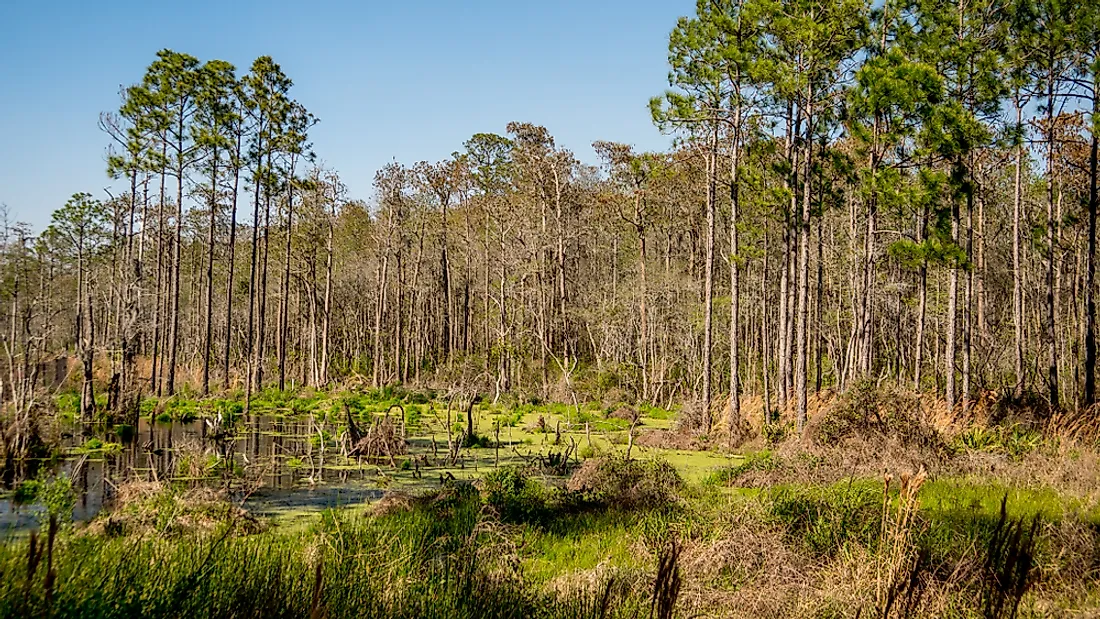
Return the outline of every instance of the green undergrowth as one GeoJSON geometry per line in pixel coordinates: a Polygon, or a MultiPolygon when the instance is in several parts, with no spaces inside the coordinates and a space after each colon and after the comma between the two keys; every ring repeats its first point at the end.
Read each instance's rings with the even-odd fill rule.
{"type": "MultiPolygon", "coordinates": [[[[788,483],[749,488],[729,487],[722,482],[687,484],[669,461],[611,456],[588,461],[563,484],[549,483],[527,467],[501,467],[473,482],[450,482],[426,493],[394,493],[369,509],[349,507],[296,519],[293,526],[257,526],[236,508],[218,508],[216,499],[168,489],[146,494],[123,511],[101,517],[97,525],[62,534],[54,551],[52,585],[41,567],[28,577],[28,541],[15,540],[0,548],[0,616],[103,617],[139,616],[607,617],[644,615],[658,556],[674,540],[697,551],[683,567],[683,579],[704,578],[690,566],[708,559],[710,544],[771,531],[804,565],[828,565],[857,556],[889,556],[897,537],[883,538],[883,517],[899,511],[904,503],[895,482],[885,497],[883,479],[855,478],[827,484],[788,483]]],[[[982,555],[1004,538],[1004,522],[1039,523],[1036,551],[1044,575],[1076,560],[1053,533],[1060,520],[1081,522],[1096,545],[1100,540],[1095,514],[1051,489],[1024,489],[958,478],[927,481],[920,488],[908,538],[929,581],[953,578],[959,565],[984,565],[982,555]]],[[[965,610],[983,595],[979,579],[955,583],[958,606],[965,610]]],[[[775,456],[762,451],[732,469],[763,470],[776,465],[775,456]]],[[[747,581],[723,571],[703,587],[744,587],[747,581]]]]}
{"type": "MultiPolygon", "coordinates": [[[[602,617],[635,616],[646,600],[623,593],[608,597],[601,585],[562,598],[533,585],[518,563],[520,558],[505,531],[484,513],[482,496],[471,485],[457,484],[445,489],[417,508],[366,518],[347,511],[326,511],[305,530],[292,534],[276,530],[244,535],[239,520],[230,517],[210,533],[181,536],[74,535],[63,537],[50,554],[51,572],[45,566],[28,573],[27,542],[10,543],[0,551],[0,616],[107,617],[245,616],[250,617],[602,617]]],[[[152,501],[171,501],[159,494],[152,501]]]]}

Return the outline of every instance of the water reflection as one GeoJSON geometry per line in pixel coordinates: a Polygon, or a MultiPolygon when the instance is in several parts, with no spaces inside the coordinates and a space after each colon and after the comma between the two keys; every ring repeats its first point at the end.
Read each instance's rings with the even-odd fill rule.
{"type": "MultiPolygon", "coordinates": [[[[117,486],[128,481],[169,481],[190,486],[207,485],[227,488],[250,509],[259,513],[299,507],[323,507],[362,501],[379,496],[381,491],[372,484],[375,467],[344,458],[334,439],[338,435],[336,427],[319,425],[312,419],[254,416],[248,420],[240,420],[228,431],[206,420],[162,422],[141,419],[137,429],[76,426],[63,434],[62,444],[69,452],[87,445],[90,437],[121,445],[121,450],[95,451],[50,463],[28,461],[17,476],[23,479],[33,478],[42,466],[69,477],[78,496],[72,517],[77,521],[89,521],[109,503],[117,486]]],[[[41,505],[15,505],[10,498],[0,499],[0,529],[10,530],[36,526],[41,505]]]]}

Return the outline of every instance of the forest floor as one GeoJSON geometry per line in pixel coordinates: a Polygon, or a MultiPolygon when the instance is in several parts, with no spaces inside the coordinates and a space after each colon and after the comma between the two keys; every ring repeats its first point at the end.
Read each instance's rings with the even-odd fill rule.
{"type": "MultiPolygon", "coordinates": [[[[38,501],[61,506],[58,532],[11,538],[0,550],[0,616],[592,617],[921,617],[1100,616],[1100,445],[1086,423],[996,413],[996,422],[945,425],[921,413],[910,395],[860,389],[816,409],[802,438],[775,424],[733,450],[717,427],[711,437],[684,429],[687,413],[615,404],[477,403],[470,409],[475,436],[466,438],[468,403],[431,393],[262,393],[251,405],[251,415],[270,419],[285,435],[271,459],[227,466],[248,452],[213,448],[201,467],[182,457],[155,473],[118,478],[108,508],[88,523],[66,523],[63,477],[37,479],[38,501]],[[239,489],[252,483],[249,468],[275,464],[309,487],[355,482],[377,488],[380,499],[350,501],[330,510],[315,506],[249,511],[239,489]],[[326,477],[322,469],[368,471],[357,478],[326,477]],[[368,454],[355,455],[355,433],[368,454]]],[[[211,432],[240,424],[239,400],[223,399],[150,402],[146,414],[164,424],[210,423],[211,432]]],[[[126,451],[106,436],[79,439],[63,451],[106,460],[126,451]]]]}

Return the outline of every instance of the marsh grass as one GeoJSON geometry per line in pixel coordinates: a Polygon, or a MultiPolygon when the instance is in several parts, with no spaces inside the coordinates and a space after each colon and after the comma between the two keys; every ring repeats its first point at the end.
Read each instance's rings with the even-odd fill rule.
{"type": "Polygon", "coordinates": [[[376,518],[355,518],[346,513],[328,512],[302,536],[273,532],[241,536],[232,518],[211,534],[173,538],[154,536],[71,536],[58,543],[49,556],[51,577],[42,570],[28,571],[28,542],[10,543],[0,551],[0,616],[21,617],[398,617],[573,618],[638,616],[645,599],[627,599],[609,584],[563,598],[527,585],[518,569],[513,547],[502,543],[499,529],[481,517],[482,504],[475,491],[455,489],[420,509],[399,512],[376,518]]]}
{"type": "MultiPolygon", "coordinates": [[[[418,486],[408,482],[363,515],[353,508],[311,516],[288,526],[255,527],[236,509],[219,509],[218,498],[157,490],[89,527],[57,534],[49,586],[43,569],[28,575],[28,540],[11,541],[0,552],[0,616],[612,617],[689,616],[740,617],[938,617],[1088,615],[1100,607],[1100,505],[1096,488],[1100,453],[1088,443],[1022,423],[942,428],[917,399],[864,389],[819,407],[808,439],[765,435],[737,456],[703,450],[725,442],[712,440],[677,449],[679,432],[668,411],[619,403],[552,404],[511,399],[475,404],[474,435],[492,438],[465,450],[465,460],[440,464],[434,445],[466,429],[460,412],[446,410],[434,394],[389,388],[371,391],[259,393],[252,409],[280,418],[306,414],[318,429],[305,444],[344,450],[349,417],[365,427],[388,417],[416,430],[407,457],[381,463],[386,480],[410,477],[433,456],[437,467],[418,486]],[[575,441],[580,455],[570,480],[532,465],[575,441]],[[669,435],[659,441],[631,441],[622,427],[634,421],[645,431],[669,435]],[[905,475],[926,465],[929,475],[905,475]]],[[[195,476],[210,476],[220,465],[198,453],[177,460],[195,476]]],[[[200,416],[240,406],[239,396],[197,401],[200,416]]],[[[163,400],[154,409],[171,417],[190,408],[163,400]]],[[[286,467],[303,467],[304,457],[289,456],[286,467]]]]}
{"type": "Polygon", "coordinates": [[[631,463],[604,459],[598,471],[578,472],[577,489],[549,487],[523,469],[503,468],[474,484],[455,481],[426,495],[393,494],[364,516],[355,510],[328,511],[297,529],[251,528],[239,511],[210,509],[184,517],[182,510],[202,498],[157,488],[135,489],[134,512],[155,516],[152,527],[61,533],[49,558],[53,576],[42,569],[28,572],[28,540],[10,541],[0,551],[0,617],[165,617],[188,616],[267,617],[738,617],[783,616],[952,617],[1034,615],[1055,607],[1088,606],[1088,592],[1097,589],[1088,551],[1098,543],[1097,531],[1079,524],[1077,512],[1065,509],[1058,529],[1048,525],[1043,496],[1012,495],[995,486],[975,486],[968,491],[981,498],[956,509],[937,500],[949,494],[952,480],[926,481],[923,475],[847,480],[828,485],[786,484],[761,488],[730,488],[718,483],[694,488],[672,480],[660,461],[631,463]],[[606,476],[636,481],[585,495],[585,481],[603,487],[606,476]],[[160,526],[171,513],[180,523],[206,517],[203,527],[160,526]]]}

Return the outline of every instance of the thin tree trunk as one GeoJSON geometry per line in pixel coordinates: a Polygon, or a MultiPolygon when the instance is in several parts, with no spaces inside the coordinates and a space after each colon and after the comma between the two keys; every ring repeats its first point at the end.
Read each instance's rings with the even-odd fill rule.
{"type": "Polygon", "coordinates": [[[1054,103],[1053,84],[1053,72],[1048,74],[1047,85],[1047,172],[1046,186],[1047,196],[1047,246],[1048,250],[1046,270],[1046,312],[1044,328],[1047,347],[1047,359],[1048,365],[1047,378],[1050,407],[1056,411],[1060,406],[1059,396],[1058,357],[1056,327],[1056,277],[1057,223],[1054,211],[1054,141],[1053,108],[1054,103]]]}
{"type": "Polygon", "coordinates": [[[282,292],[280,303],[279,341],[278,352],[278,384],[280,390],[284,390],[286,382],[286,368],[289,322],[289,296],[293,233],[294,183],[294,166],[292,162],[290,172],[290,177],[287,181],[287,213],[284,268],[281,286],[282,292]]]}
{"type": "MultiPolygon", "coordinates": [[[[177,194],[175,236],[173,255],[173,269],[171,301],[171,321],[169,339],[169,356],[166,380],[166,390],[169,396],[175,393],[175,379],[177,364],[179,337],[179,326],[181,310],[180,303],[180,287],[182,260],[183,193],[184,175],[184,162],[183,144],[179,143],[177,154],[179,158],[177,169],[177,194]]],[[[179,135],[183,136],[184,126],[184,119],[181,111],[179,118],[179,135]]]]}
{"type": "MultiPolygon", "coordinates": [[[[802,203],[799,231],[799,253],[798,298],[796,336],[795,389],[797,396],[797,431],[801,435],[805,428],[807,416],[807,366],[808,314],[809,310],[808,295],[810,221],[810,204],[812,172],[812,151],[808,149],[813,142],[813,108],[809,107],[806,116],[806,140],[807,148],[804,177],[802,203]]],[[[807,101],[813,101],[813,86],[808,89],[807,101]]]]}
{"type": "Polygon", "coordinates": [[[213,333],[213,293],[214,247],[216,235],[217,207],[218,150],[215,144],[211,157],[212,170],[211,175],[211,195],[209,205],[210,210],[208,222],[205,309],[205,328],[203,344],[203,363],[201,383],[201,391],[204,396],[209,393],[212,339],[213,333]]]}
{"type": "Polygon", "coordinates": [[[329,384],[330,331],[331,327],[332,303],[333,273],[334,245],[334,234],[337,215],[337,207],[335,193],[332,208],[332,214],[328,219],[329,223],[326,244],[326,273],[322,325],[320,374],[319,378],[321,386],[329,384]]]}
{"type": "MultiPolygon", "coordinates": [[[[922,378],[924,342],[927,308],[928,262],[922,251],[921,263],[919,268],[918,311],[914,351],[913,386],[914,390],[920,391],[922,387],[922,378]]],[[[918,228],[918,242],[923,243],[925,238],[928,219],[928,207],[924,206],[918,228]]]]}
{"type": "MultiPolygon", "coordinates": [[[[955,363],[957,319],[958,264],[951,264],[949,272],[948,297],[945,344],[943,363],[945,378],[945,397],[948,409],[953,411],[955,404],[955,363]]],[[[951,241],[957,243],[959,223],[959,209],[956,199],[952,205],[951,228],[951,241]]]]}
{"type": "Polygon", "coordinates": [[[711,428],[711,403],[713,312],[713,280],[715,228],[715,214],[717,198],[716,176],[717,172],[718,128],[714,125],[707,155],[706,233],[704,293],[703,383],[702,387],[704,432],[710,433],[711,428]]]}
{"type": "MultiPolygon", "coordinates": [[[[1090,135],[1088,213],[1088,241],[1085,289],[1085,324],[1084,405],[1091,408],[1096,402],[1096,386],[1095,379],[1097,350],[1096,339],[1096,314],[1095,291],[1097,229],[1098,193],[1098,150],[1100,150],[1100,139],[1095,126],[1090,126],[1090,135]]],[[[1093,118],[1100,118],[1100,74],[1095,74],[1094,79],[1092,101],[1093,118]]],[[[1100,58],[1100,50],[1096,55],[1100,58]]]]}
{"type": "Polygon", "coordinates": [[[242,134],[238,132],[233,164],[234,174],[231,202],[231,212],[229,226],[228,254],[227,265],[225,324],[225,342],[223,354],[224,390],[228,392],[231,386],[230,355],[232,336],[233,297],[236,241],[236,218],[237,214],[240,168],[240,158],[242,134]]]}
{"type": "MultiPolygon", "coordinates": [[[[1023,275],[1021,259],[1022,184],[1023,146],[1022,139],[1016,147],[1014,170],[1014,181],[1012,259],[1013,293],[1014,351],[1014,365],[1015,373],[1014,396],[1019,400],[1023,395],[1025,382],[1024,353],[1023,275]]],[[[1017,96],[1015,102],[1017,126],[1022,129],[1022,107],[1017,96]]]]}
{"type": "MultiPolygon", "coordinates": [[[[730,189],[731,210],[730,219],[730,274],[731,296],[730,321],[730,370],[729,427],[731,440],[735,439],[741,423],[739,350],[740,332],[740,295],[739,284],[740,264],[737,227],[740,207],[739,176],[743,106],[739,98],[735,107],[734,130],[731,154],[730,189]]],[[[735,86],[739,96],[740,84],[738,78],[735,86]]]]}

